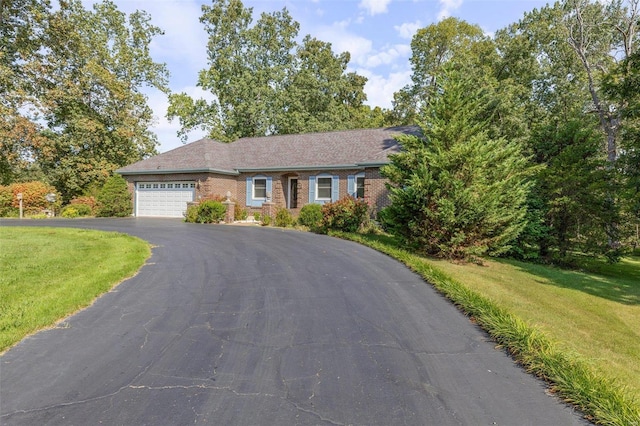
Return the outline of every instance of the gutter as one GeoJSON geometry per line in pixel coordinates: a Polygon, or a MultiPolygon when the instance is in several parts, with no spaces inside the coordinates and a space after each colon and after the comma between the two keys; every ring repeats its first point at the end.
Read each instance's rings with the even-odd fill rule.
{"type": "Polygon", "coordinates": [[[217,169],[207,168],[201,169],[162,169],[150,170],[128,171],[119,169],[115,171],[117,173],[121,175],[143,175],[166,174],[180,174],[203,173],[213,173],[227,175],[236,176],[240,174],[238,171],[234,171],[217,169]]]}

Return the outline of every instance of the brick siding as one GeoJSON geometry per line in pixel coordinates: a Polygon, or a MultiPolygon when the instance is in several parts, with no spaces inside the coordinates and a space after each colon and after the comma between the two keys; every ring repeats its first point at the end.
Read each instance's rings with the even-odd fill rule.
{"type": "MultiPolygon", "coordinates": [[[[339,199],[348,195],[348,176],[362,173],[362,170],[354,169],[352,170],[326,170],[291,172],[245,173],[235,176],[207,173],[185,174],[131,175],[124,175],[134,202],[135,182],[161,182],[196,181],[196,202],[203,198],[214,196],[226,197],[226,191],[230,191],[237,207],[246,209],[250,213],[260,212],[260,208],[246,207],[246,178],[257,176],[272,177],[272,201],[277,208],[285,208],[287,204],[288,187],[289,177],[298,178],[298,207],[290,210],[295,217],[304,205],[309,204],[309,177],[320,175],[336,175],[340,177],[339,192],[339,199]]],[[[376,211],[389,204],[385,183],[385,179],[381,177],[378,168],[368,168],[364,170],[365,176],[365,200],[376,211]]]]}

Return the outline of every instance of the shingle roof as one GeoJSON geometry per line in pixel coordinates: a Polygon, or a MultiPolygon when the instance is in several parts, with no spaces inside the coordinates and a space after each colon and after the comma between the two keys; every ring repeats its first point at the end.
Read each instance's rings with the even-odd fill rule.
{"type": "Polygon", "coordinates": [[[388,162],[388,155],[398,152],[400,148],[394,136],[401,134],[419,134],[419,128],[411,126],[370,129],[247,138],[243,138],[228,144],[209,139],[202,139],[117,170],[121,174],[141,174],[209,171],[230,174],[236,174],[242,171],[282,170],[359,167],[370,164],[384,164],[388,162]]]}

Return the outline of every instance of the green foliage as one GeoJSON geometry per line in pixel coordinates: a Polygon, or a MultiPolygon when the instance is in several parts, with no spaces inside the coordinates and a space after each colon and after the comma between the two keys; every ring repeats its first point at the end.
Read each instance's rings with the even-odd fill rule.
{"type": "Polygon", "coordinates": [[[335,230],[349,232],[356,232],[365,220],[368,212],[368,204],[363,200],[354,198],[350,196],[341,199],[335,202],[322,205],[322,220],[320,228],[321,231],[335,230]]]}
{"type": "Polygon", "coordinates": [[[248,216],[248,213],[246,209],[240,207],[236,204],[234,211],[234,219],[235,221],[239,221],[246,220],[248,216]]]}
{"type": "Polygon", "coordinates": [[[162,31],[150,23],[150,17],[144,12],[137,11],[126,16],[110,1],[98,2],[88,11],[79,0],[61,1],[54,9],[50,2],[31,1],[2,1],[2,18],[0,22],[0,33],[3,43],[0,59],[0,136],[0,182],[8,183],[36,173],[44,175],[58,190],[65,202],[82,193],[96,181],[101,186],[115,169],[155,153],[156,137],[149,129],[153,121],[153,114],[142,89],[148,86],[165,91],[168,74],[165,66],[154,62],[150,56],[149,47],[154,37],[162,31]]]}
{"type": "Polygon", "coordinates": [[[201,20],[209,36],[208,49],[208,67],[200,71],[197,86],[213,94],[215,100],[210,103],[203,99],[193,99],[185,93],[171,94],[167,118],[178,118],[181,125],[180,135],[185,140],[190,130],[199,128],[207,132],[210,137],[225,141],[231,141],[243,137],[309,132],[363,127],[368,123],[379,121],[381,115],[364,106],[366,78],[352,72],[347,74],[347,65],[350,59],[349,53],[333,54],[330,44],[308,36],[302,38],[302,44],[297,43],[299,25],[285,8],[281,12],[263,13],[254,24],[252,8],[248,8],[239,0],[215,0],[203,7],[201,20]]]}
{"type": "Polygon", "coordinates": [[[126,180],[121,175],[114,175],[107,180],[97,197],[97,203],[96,216],[101,217],[126,217],[131,215],[133,209],[131,195],[129,192],[126,180]]]}
{"type": "Polygon", "coordinates": [[[274,225],[278,227],[288,227],[293,225],[295,221],[288,209],[282,208],[278,208],[276,214],[274,221],[274,225]]]}
{"type": "Polygon", "coordinates": [[[0,217],[15,216],[15,208],[12,204],[14,196],[10,186],[0,186],[0,217]]]}
{"type": "MultiPolygon", "coordinates": [[[[89,206],[90,212],[82,215],[91,215],[95,214],[97,204],[95,196],[81,196],[75,198],[71,200],[69,204],[74,205],[80,205],[89,206]]],[[[78,210],[85,210],[81,206],[78,210]]]]}
{"type": "Polygon", "coordinates": [[[79,213],[74,206],[72,206],[68,205],[63,208],[61,212],[61,216],[64,218],[74,218],[79,217],[79,213]]]}
{"type": "Polygon", "coordinates": [[[272,220],[271,216],[267,215],[266,215],[262,217],[261,224],[263,226],[270,226],[272,221],[272,220]]]}
{"type": "Polygon", "coordinates": [[[92,215],[92,209],[89,205],[77,203],[73,203],[75,204],[70,204],[64,207],[61,211],[61,216],[66,218],[70,218],[88,216],[92,215]]]}
{"type": "Polygon", "coordinates": [[[322,205],[313,203],[302,206],[298,218],[298,222],[302,225],[314,230],[318,229],[321,225],[323,217],[322,210],[322,205]]]}
{"type": "Polygon", "coordinates": [[[382,215],[386,227],[423,252],[439,257],[452,258],[469,258],[487,253],[500,254],[509,249],[509,245],[521,232],[525,224],[525,203],[529,187],[527,177],[530,172],[519,144],[501,139],[491,139],[488,133],[493,93],[486,89],[475,87],[474,82],[455,70],[449,70],[441,77],[438,96],[433,98],[425,112],[422,125],[423,137],[406,136],[399,139],[404,151],[392,156],[390,165],[383,167],[382,173],[389,181],[391,204],[382,215]]]}
{"type": "Polygon", "coordinates": [[[189,205],[187,208],[186,212],[184,214],[185,218],[185,222],[190,223],[195,223],[197,222],[198,212],[198,205],[189,205]]]}
{"type": "Polygon", "coordinates": [[[196,223],[218,223],[224,220],[226,212],[226,206],[219,201],[207,200],[200,203],[197,207],[196,223]]]}
{"type": "Polygon", "coordinates": [[[412,83],[394,94],[393,110],[392,115],[397,124],[415,124],[419,118],[421,111],[430,101],[431,97],[437,94],[438,88],[437,82],[443,72],[443,68],[446,64],[466,69],[471,74],[491,63],[491,57],[495,55],[495,49],[491,41],[479,26],[471,24],[453,17],[449,17],[439,22],[418,30],[411,40],[412,55],[410,59],[412,71],[412,83]]]}

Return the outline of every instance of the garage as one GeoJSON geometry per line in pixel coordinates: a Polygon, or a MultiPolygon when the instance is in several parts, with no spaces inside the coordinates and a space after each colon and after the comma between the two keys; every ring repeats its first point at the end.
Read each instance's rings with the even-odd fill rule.
{"type": "Polygon", "coordinates": [[[194,201],[195,193],[195,182],[141,182],[136,184],[136,216],[169,217],[182,217],[187,208],[187,203],[194,201]]]}

